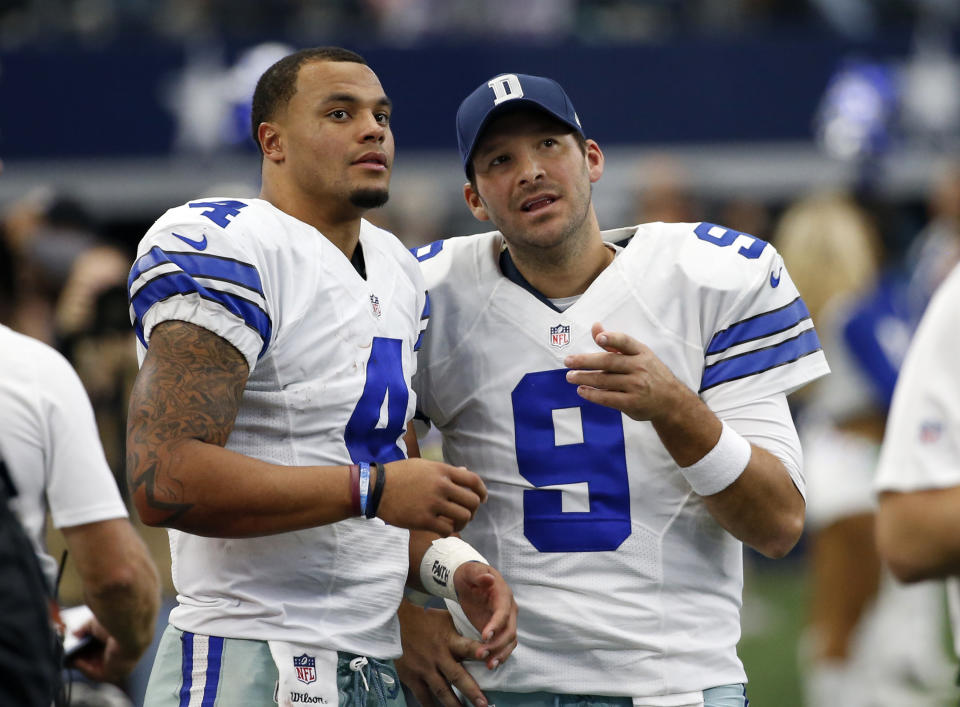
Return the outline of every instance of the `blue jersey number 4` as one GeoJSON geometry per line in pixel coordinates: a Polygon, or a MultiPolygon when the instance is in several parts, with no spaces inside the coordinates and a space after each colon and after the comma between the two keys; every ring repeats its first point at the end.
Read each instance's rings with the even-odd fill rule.
{"type": "Polygon", "coordinates": [[[527,373],[512,392],[517,460],[520,474],[538,489],[525,489],[523,497],[524,535],[540,552],[590,552],[616,550],[631,533],[630,495],[621,412],[585,400],[576,394],[576,386],[566,381],[566,369],[527,373]],[[562,490],[538,487],[584,483],[589,485],[589,511],[564,511],[562,507],[562,490]],[[571,443],[570,439],[558,439],[555,420],[559,417],[575,421],[579,417],[581,434],[571,443]]]}
{"type": "Polygon", "coordinates": [[[405,456],[396,441],[404,432],[409,391],[403,374],[402,361],[402,342],[398,339],[374,337],[366,370],[366,381],[360,398],[346,426],[344,437],[349,454],[354,462],[369,461],[384,463],[404,459],[405,456]]]}

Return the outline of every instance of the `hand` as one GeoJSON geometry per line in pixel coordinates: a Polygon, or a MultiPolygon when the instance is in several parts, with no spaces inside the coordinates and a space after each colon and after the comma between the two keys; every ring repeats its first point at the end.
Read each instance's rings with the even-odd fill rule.
{"type": "Polygon", "coordinates": [[[398,612],[400,620],[403,656],[394,662],[400,679],[411,691],[423,707],[432,707],[438,704],[444,707],[456,707],[463,704],[457,697],[451,686],[455,687],[477,707],[485,707],[489,703],[473,678],[460,662],[469,659],[482,659],[488,656],[487,649],[483,644],[460,635],[456,630],[448,612],[435,609],[423,609],[404,600],[398,612]]]}
{"type": "Polygon", "coordinates": [[[454,574],[454,584],[461,609],[480,634],[487,652],[486,656],[476,656],[477,659],[485,660],[487,668],[492,670],[505,661],[517,645],[517,606],[511,590],[499,572],[488,565],[478,562],[468,562],[461,565],[454,574]]]}
{"type": "Polygon", "coordinates": [[[568,381],[579,386],[577,392],[584,399],[622,411],[634,420],[656,420],[661,417],[679,414],[688,406],[701,404],[696,394],[674,376],[670,370],[648,347],[626,334],[605,331],[601,324],[595,323],[592,328],[593,338],[605,353],[576,354],[565,357],[564,364],[571,369],[566,376],[568,381]]]}
{"type": "MultiPolygon", "coordinates": [[[[472,519],[480,503],[487,501],[487,491],[480,477],[463,467],[456,467],[439,462],[416,458],[378,465],[377,473],[387,473],[383,494],[377,515],[389,524],[413,530],[424,530],[434,532],[444,537],[460,530],[472,519]]],[[[375,481],[372,477],[371,488],[375,481]]]]}
{"type": "Polygon", "coordinates": [[[141,657],[140,653],[129,653],[94,617],[74,633],[79,637],[89,635],[96,639],[89,648],[81,650],[68,666],[78,669],[88,678],[97,682],[108,682],[120,685],[126,679],[141,657]]]}

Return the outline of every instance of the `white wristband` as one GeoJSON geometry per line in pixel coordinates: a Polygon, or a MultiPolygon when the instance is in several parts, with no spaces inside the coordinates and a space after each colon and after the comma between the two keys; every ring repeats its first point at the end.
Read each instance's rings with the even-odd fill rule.
{"type": "Polygon", "coordinates": [[[470,545],[456,536],[434,540],[423,556],[420,567],[420,579],[427,592],[433,595],[457,601],[458,599],[453,581],[456,570],[464,563],[474,561],[489,564],[485,558],[470,545]]]}
{"type": "Polygon", "coordinates": [[[679,468],[681,472],[696,493],[701,496],[713,495],[725,489],[742,474],[750,460],[752,449],[750,443],[724,422],[720,438],[714,447],[703,457],[691,466],[679,468]]]}

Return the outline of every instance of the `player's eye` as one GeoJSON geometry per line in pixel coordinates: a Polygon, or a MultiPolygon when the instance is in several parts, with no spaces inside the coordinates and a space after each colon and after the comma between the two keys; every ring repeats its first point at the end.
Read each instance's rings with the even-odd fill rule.
{"type": "Polygon", "coordinates": [[[375,114],[375,118],[377,122],[383,125],[388,125],[390,121],[390,114],[386,112],[379,112],[375,114]]]}
{"type": "Polygon", "coordinates": [[[551,147],[557,145],[558,143],[557,139],[551,138],[547,138],[543,140],[543,145],[547,147],[551,147]]]}
{"type": "Polygon", "coordinates": [[[335,120],[346,120],[349,116],[346,110],[340,109],[336,109],[329,112],[327,115],[335,120]]]}
{"type": "Polygon", "coordinates": [[[495,166],[500,165],[506,163],[510,159],[508,155],[502,154],[504,155],[499,155],[493,158],[490,162],[490,166],[495,166]]]}

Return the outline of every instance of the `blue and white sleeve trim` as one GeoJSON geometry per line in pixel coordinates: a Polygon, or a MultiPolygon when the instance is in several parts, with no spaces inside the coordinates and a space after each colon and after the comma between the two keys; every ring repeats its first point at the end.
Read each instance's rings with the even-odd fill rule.
{"type": "Polygon", "coordinates": [[[228,312],[255,335],[260,345],[257,357],[262,356],[269,344],[272,332],[272,321],[266,310],[267,306],[261,279],[256,268],[248,263],[216,255],[186,252],[166,251],[156,246],[135,262],[128,279],[131,319],[138,337],[145,347],[151,310],[165,303],[196,303],[200,300],[215,304],[228,312]]]}
{"type": "Polygon", "coordinates": [[[822,349],[807,308],[801,298],[797,297],[787,305],[740,321],[715,334],[711,340],[705,352],[705,366],[701,380],[700,393],[723,383],[756,375],[791,363],[822,349]]]}

